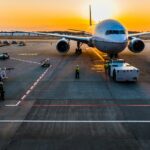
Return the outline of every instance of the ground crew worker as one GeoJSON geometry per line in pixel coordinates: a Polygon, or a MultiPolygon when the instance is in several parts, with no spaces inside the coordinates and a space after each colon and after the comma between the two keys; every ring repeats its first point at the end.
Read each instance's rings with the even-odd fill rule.
{"type": "Polygon", "coordinates": [[[79,65],[77,65],[75,71],[75,78],[78,79],[80,78],[80,70],[79,65]]]}
{"type": "Polygon", "coordinates": [[[109,66],[107,61],[104,65],[105,73],[107,76],[108,74],[108,70],[109,66]]]}
{"type": "Polygon", "coordinates": [[[1,98],[0,99],[4,101],[5,99],[5,94],[4,96],[5,92],[3,87],[3,83],[1,77],[0,79],[0,94],[1,98]]]}

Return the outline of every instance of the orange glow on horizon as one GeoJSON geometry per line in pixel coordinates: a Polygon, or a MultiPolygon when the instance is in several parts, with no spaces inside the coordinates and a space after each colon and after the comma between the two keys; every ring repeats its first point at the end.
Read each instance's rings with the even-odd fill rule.
{"type": "Polygon", "coordinates": [[[0,18],[1,22],[0,26],[0,30],[26,30],[31,31],[62,30],[66,30],[70,28],[78,29],[83,30],[89,30],[89,12],[88,8],[89,4],[92,4],[93,20],[96,22],[105,19],[111,18],[116,19],[125,25],[128,30],[145,31],[150,31],[150,10],[149,8],[150,4],[150,0],[131,0],[133,1],[127,0],[75,0],[77,1],[71,0],[44,0],[44,2],[39,0],[1,0],[0,11],[0,18]]]}

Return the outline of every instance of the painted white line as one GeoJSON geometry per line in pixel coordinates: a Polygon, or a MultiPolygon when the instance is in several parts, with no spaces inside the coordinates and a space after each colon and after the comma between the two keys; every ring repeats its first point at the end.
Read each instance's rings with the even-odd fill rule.
{"type": "Polygon", "coordinates": [[[24,56],[37,56],[39,54],[37,53],[21,53],[23,54],[19,54],[17,55],[24,56]]]}
{"type": "Polygon", "coordinates": [[[20,99],[23,100],[26,98],[26,95],[25,95],[20,99]]]}
{"type": "Polygon", "coordinates": [[[20,105],[23,100],[27,97],[38,84],[44,77],[48,71],[52,66],[50,67],[44,71],[44,72],[33,84],[30,88],[31,89],[27,90],[26,94],[22,96],[22,98],[15,104],[6,105],[4,106],[11,107],[15,107],[20,105]]]}
{"type": "Polygon", "coordinates": [[[150,120],[0,120],[0,123],[150,123],[150,120]]]}
{"type": "Polygon", "coordinates": [[[35,87],[37,84],[37,82],[35,82],[33,86],[35,87]]]}
{"type": "Polygon", "coordinates": [[[41,78],[40,78],[36,81],[39,82],[41,78]]]}
{"type": "Polygon", "coordinates": [[[31,91],[29,89],[26,93],[27,96],[31,91]]]}
{"type": "Polygon", "coordinates": [[[16,107],[22,102],[20,101],[19,100],[16,104],[12,104],[4,105],[7,107],[16,107]]]}
{"type": "MultiPolygon", "coordinates": [[[[44,76],[41,76],[44,74],[42,74],[31,87],[30,90],[27,91],[25,95],[24,95],[22,100],[24,100],[31,92],[37,85],[42,79],[44,76]]],[[[44,73],[46,74],[49,69],[49,67],[44,73]]]]}
{"type": "Polygon", "coordinates": [[[33,86],[31,86],[30,89],[31,90],[35,87],[33,86]]]}
{"type": "Polygon", "coordinates": [[[41,80],[42,78],[42,76],[40,76],[40,77],[37,81],[41,80]]]}
{"type": "Polygon", "coordinates": [[[11,57],[11,60],[14,60],[27,63],[36,64],[40,65],[40,63],[32,61],[19,59],[11,57]]]}
{"type": "Polygon", "coordinates": [[[21,102],[22,101],[17,101],[19,102],[15,105],[18,106],[21,102]]]}
{"type": "Polygon", "coordinates": [[[16,103],[15,105],[13,104],[4,105],[7,107],[17,107],[16,103]]]}

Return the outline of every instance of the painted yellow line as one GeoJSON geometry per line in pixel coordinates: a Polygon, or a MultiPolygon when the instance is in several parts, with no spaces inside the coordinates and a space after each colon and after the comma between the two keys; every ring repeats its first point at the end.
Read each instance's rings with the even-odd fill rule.
{"type": "Polygon", "coordinates": [[[93,49],[94,53],[104,62],[105,62],[105,60],[101,55],[96,49],[93,49]]]}

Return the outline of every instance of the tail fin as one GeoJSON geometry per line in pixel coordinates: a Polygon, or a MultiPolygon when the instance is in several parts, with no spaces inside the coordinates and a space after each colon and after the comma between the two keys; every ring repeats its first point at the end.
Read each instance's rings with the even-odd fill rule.
{"type": "Polygon", "coordinates": [[[89,13],[90,21],[89,19],[90,23],[89,21],[91,27],[92,25],[92,14],[91,5],[89,5],[89,13]]]}

